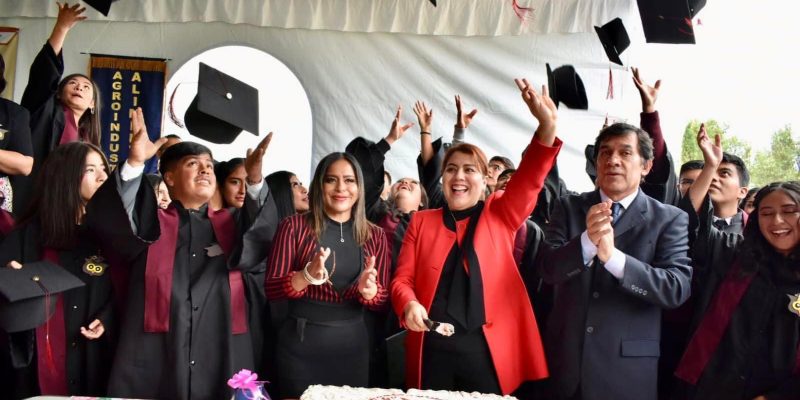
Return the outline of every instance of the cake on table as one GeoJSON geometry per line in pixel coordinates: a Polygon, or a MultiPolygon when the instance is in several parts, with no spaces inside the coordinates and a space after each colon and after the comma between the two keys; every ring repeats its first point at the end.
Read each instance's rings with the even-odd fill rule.
{"type": "Polygon", "coordinates": [[[515,399],[515,397],[509,396],[502,396],[491,394],[486,394],[475,392],[470,393],[466,392],[426,390],[410,389],[406,392],[399,389],[367,388],[343,386],[334,386],[312,385],[301,395],[300,400],[441,400],[464,399],[480,399],[489,400],[498,399],[515,399]]]}

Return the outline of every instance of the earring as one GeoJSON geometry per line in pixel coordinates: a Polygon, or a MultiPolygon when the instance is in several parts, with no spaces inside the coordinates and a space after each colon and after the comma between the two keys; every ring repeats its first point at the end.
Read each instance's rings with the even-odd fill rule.
{"type": "Polygon", "coordinates": [[[94,107],[90,107],[90,114],[94,115],[95,111],[94,113],[94,107]]]}

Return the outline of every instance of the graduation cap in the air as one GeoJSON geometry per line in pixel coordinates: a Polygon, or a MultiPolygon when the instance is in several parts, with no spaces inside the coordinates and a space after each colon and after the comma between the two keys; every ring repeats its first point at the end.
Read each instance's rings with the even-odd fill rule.
{"type": "Polygon", "coordinates": [[[563,65],[552,71],[549,64],[546,63],[548,83],[548,89],[550,97],[557,106],[561,103],[572,109],[580,109],[584,110],[588,109],[588,101],[583,83],[573,66],[569,65],[563,65]]]}
{"type": "Polygon", "coordinates": [[[108,16],[109,11],[112,3],[118,0],[84,0],[87,4],[101,13],[105,16],[108,16]]]}
{"type": "Polygon", "coordinates": [[[54,312],[58,294],[85,285],[82,281],[63,268],[48,261],[40,261],[26,264],[20,269],[6,268],[0,268],[0,329],[10,332],[16,332],[35,328],[46,322],[54,312]]]}
{"type": "Polygon", "coordinates": [[[199,63],[198,92],[185,114],[184,119],[187,130],[194,136],[213,143],[226,144],[233,142],[243,129],[258,136],[259,107],[258,102],[258,90],[237,79],[203,63],[199,63]]]}
{"type": "Polygon", "coordinates": [[[599,38],[610,61],[622,65],[623,65],[619,55],[630,45],[630,39],[621,19],[619,18],[615,18],[601,27],[595,26],[595,30],[599,38]]]}
{"type": "MultiPolygon", "coordinates": [[[[693,16],[688,0],[638,0],[639,11],[646,40],[648,43],[695,44],[694,31],[692,21],[693,16]]],[[[696,1],[692,3],[702,8],[704,1],[696,1]]],[[[695,12],[699,12],[699,8],[695,8],[695,12]]]]}

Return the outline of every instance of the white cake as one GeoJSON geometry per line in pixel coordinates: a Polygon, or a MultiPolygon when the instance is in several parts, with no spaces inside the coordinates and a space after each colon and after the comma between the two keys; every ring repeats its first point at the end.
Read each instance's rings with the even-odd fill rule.
{"type": "Polygon", "coordinates": [[[301,395],[300,400],[441,400],[464,399],[482,399],[486,400],[499,399],[516,399],[511,396],[500,396],[492,394],[486,394],[475,392],[470,393],[466,392],[445,391],[423,390],[411,389],[406,392],[398,389],[366,388],[343,386],[342,387],[336,386],[312,385],[301,395]]]}

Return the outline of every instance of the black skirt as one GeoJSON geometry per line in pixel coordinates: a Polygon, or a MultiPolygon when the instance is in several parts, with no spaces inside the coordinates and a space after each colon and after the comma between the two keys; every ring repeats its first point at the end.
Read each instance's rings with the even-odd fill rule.
{"type": "Polygon", "coordinates": [[[316,384],[325,385],[364,387],[368,385],[370,352],[368,332],[363,317],[363,310],[360,304],[349,304],[343,305],[305,301],[290,301],[290,315],[280,328],[278,335],[276,358],[281,398],[298,398],[308,386],[316,384]]]}

